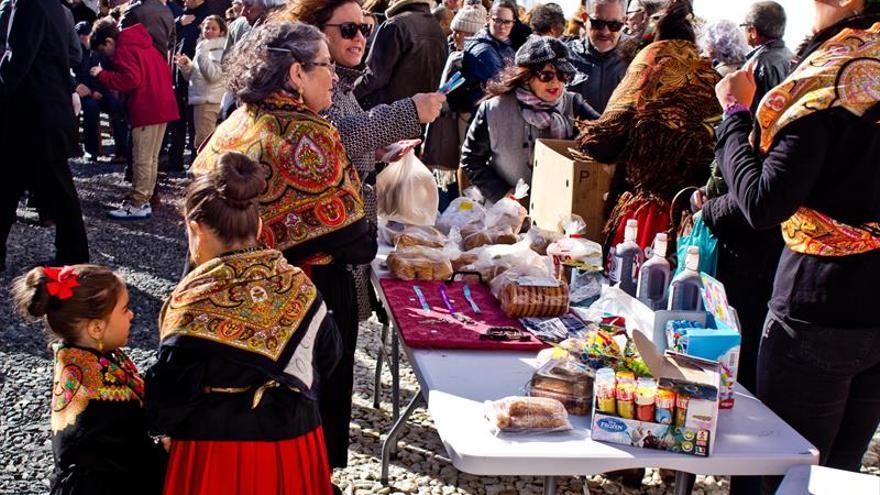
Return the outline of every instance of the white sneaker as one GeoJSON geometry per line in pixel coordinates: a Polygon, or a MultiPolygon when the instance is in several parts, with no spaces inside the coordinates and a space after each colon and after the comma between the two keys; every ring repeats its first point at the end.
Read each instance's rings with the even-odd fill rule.
{"type": "Polygon", "coordinates": [[[109,211],[108,214],[109,219],[126,221],[129,220],[143,220],[151,218],[152,212],[150,204],[146,203],[142,206],[136,207],[125,201],[119,209],[109,211]]]}

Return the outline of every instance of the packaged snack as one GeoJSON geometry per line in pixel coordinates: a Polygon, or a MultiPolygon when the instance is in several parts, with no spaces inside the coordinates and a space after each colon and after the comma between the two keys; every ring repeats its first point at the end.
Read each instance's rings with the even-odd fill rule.
{"type": "Polygon", "coordinates": [[[615,395],[616,399],[617,413],[621,418],[628,419],[635,419],[635,395],[636,385],[634,373],[626,371],[621,371],[616,373],[616,390],[615,395]]]}
{"type": "Polygon", "coordinates": [[[637,379],[636,394],[636,418],[641,421],[653,422],[655,417],[655,404],[657,393],[657,383],[653,378],[641,377],[637,379]]]}
{"type": "Polygon", "coordinates": [[[501,274],[514,267],[529,270],[535,270],[539,276],[549,276],[550,269],[549,260],[534,253],[524,241],[513,245],[496,245],[484,247],[480,252],[478,261],[462,269],[481,273],[484,281],[488,283],[501,274]]]}
{"type": "Polygon", "coordinates": [[[593,375],[591,371],[580,365],[571,361],[561,360],[554,360],[547,363],[536,371],[528,387],[528,395],[534,397],[545,397],[560,400],[569,414],[578,415],[588,415],[590,411],[593,389],[593,375]]]}
{"type": "Polygon", "coordinates": [[[492,292],[500,302],[502,309],[508,317],[515,318],[543,316],[559,316],[567,313],[569,305],[569,298],[567,285],[534,268],[516,268],[506,271],[493,279],[491,283],[492,292]]]}
{"type": "Polygon", "coordinates": [[[429,226],[407,226],[398,234],[392,236],[393,244],[399,248],[403,247],[420,246],[434,248],[443,248],[447,242],[446,236],[436,229],[429,226]]]}
{"type": "Polygon", "coordinates": [[[673,391],[666,389],[659,389],[656,396],[655,413],[655,422],[668,425],[672,425],[675,405],[675,394],[673,391]]]}
{"type": "Polygon", "coordinates": [[[519,202],[528,195],[529,186],[521,179],[517,183],[513,197],[507,197],[503,198],[494,204],[486,213],[486,218],[485,225],[493,228],[502,229],[508,228],[515,235],[522,231],[522,226],[528,214],[526,208],[519,202]]]}
{"type": "Polygon", "coordinates": [[[568,419],[568,414],[560,401],[551,398],[535,397],[520,397],[513,396],[494,401],[486,401],[486,416],[496,431],[503,432],[546,432],[571,430],[572,427],[568,419]]]}
{"type": "Polygon", "coordinates": [[[437,228],[443,232],[448,234],[452,228],[457,227],[462,230],[467,224],[476,224],[483,225],[486,217],[486,211],[482,204],[482,197],[479,191],[476,187],[470,187],[463,192],[463,195],[453,200],[441,215],[437,222],[437,228]]]}
{"type": "Polygon", "coordinates": [[[550,244],[562,238],[564,235],[558,232],[541,229],[536,227],[531,227],[526,235],[526,238],[529,242],[530,248],[542,256],[547,255],[547,249],[550,244]]]}
{"type": "Polygon", "coordinates": [[[402,280],[412,280],[443,281],[449,279],[454,274],[448,253],[442,250],[420,246],[410,246],[397,249],[389,254],[386,262],[392,274],[402,280]]]}
{"type": "Polygon", "coordinates": [[[395,246],[395,238],[402,233],[407,226],[407,224],[389,220],[382,218],[378,218],[378,238],[384,245],[395,246]]]}
{"type": "Polygon", "coordinates": [[[462,241],[462,248],[467,251],[480,247],[488,245],[493,243],[490,235],[486,231],[485,226],[481,223],[471,223],[462,227],[461,231],[462,241]]]}
{"type": "Polygon", "coordinates": [[[582,337],[590,329],[586,324],[569,313],[558,317],[543,318],[533,317],[523,318],[519,320],[525,327],[537,337],[544,342],[559,342],[572,337],[582,337]]]}

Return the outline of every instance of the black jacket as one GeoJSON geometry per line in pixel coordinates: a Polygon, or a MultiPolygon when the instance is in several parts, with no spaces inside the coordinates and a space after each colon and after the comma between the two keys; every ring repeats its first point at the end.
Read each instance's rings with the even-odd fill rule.
{"type": "Polygon", "coordinates": [[[138,23],[144,24],[153,41],[154,46],[167,58],[170,49],[175,43],[175,23],[170,8],[158,0],[137,0],[130,4],[120,19],[120,30],[138,23]]]}
{"type": "Polygon", "coordinates": [[[596,51],[589,42],[587,38],[572,41],[568,46],[573,53],[572,62],[578,72],[566,88],[570,91],[578,93],[599,113],[603,113],[612,94],[624,76],[628,67],[628,63],[622,59],[616,49],[609,52],[603,53],[596,51]]]}
{"type": "Polygon", "coordinates": [[[49,161],[66,160],[75,145],[75,120],[72,103],[72,84],[69,61],[71,51],[66,8],[57,0],[30,0],[17,2],[12,12],[7,51],[0,60],[0,148],[9,153],[25,152],[30,161],[49,161]]]}
{"type": "Polygon", "coordinates": [[[403,7],[383,24],[378,30],[366,63],[370,70],[361,83],[355,90],[355,94],[364,109],[369,109],[380,104],[390,104],[418,93],[433,92],[438,89],[443,70],[447,57],[446,37],[426,4],[415,4],[403,7]]]}
{"type": "Polygon", "coordinates": [[[754,64],[755,82],[757,87],[751,110],[755,113],[765,94],[778,85],[788,76],[792,69],[793,54],[786,46],[784,41],[780,39],[771,41],[751,51],[747,56],[747,60],[754,64]]]}
{"type": "MultiPolygon", "coordinates": [[[[779,133],[767,157],[762,159],[748,143],[753,121],[748,113],[737,113],[719,125],[716,156],[731,194],[750,225],[757,229],[776,229],[801,207],[809,207],[851,225],[880,221],[880,169],[877,165],[880,154],[880,127],[841,108],[835,108],[817,112],[790,124],[779,133]]],[[[786,248],[782,254],[776,275],[770,307],[773,312],[793,324],[800,322],[835,328],[857,328],[876,327],[876,284],[880,277],[880,250],[843,257],[824,257],[798,254],[786,248]]]]}
{"type": "Polygon", "coordinates": [[[212,14],[211,6],[207,1],[192,9],[185,9],[181,15],[175,19],[176,41],[174,49],[175,53],[184,54],[191,58],[194,58],[197,43],[201,34],[201,24],[204,19],[212,14]],[[195,18],[192,22],[184,26],[181,22],[182,17],[188,15],[193,15],[195,18]]]}

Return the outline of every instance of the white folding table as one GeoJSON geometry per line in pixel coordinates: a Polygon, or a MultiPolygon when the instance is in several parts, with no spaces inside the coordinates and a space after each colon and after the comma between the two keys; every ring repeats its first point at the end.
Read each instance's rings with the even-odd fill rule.
{"type": "MultiPolygon", "coordinates": [[[[700,474],[724,475],[783,475],[791,466],[818,463],[819,451],[747,391],[738,386],[735,409],[721,411],[714,453],[709,457],[699,457],[593,441],[590,436],[588,417],[570,416],[574,431],[520,436],[493,436],[484,417],[484,402],[512,395],[523,395],[523,388],[533,374],[535,353],[500,351],[403,349],[421,387],[403,413],[399,414],[399,335],[392,312],[388,311],[389,324],[383,327],[381,350],[377,362],[374,405],[378,407],[378,379],[383,361],[389,357],[392,376],[392,401],[395,422],[383,441],[381,479],[386,483],[388,476],[388,464],[401,428],[414,409],[425,403],[454,466],[461,471],[477,475],[527,475],[544,477],[544,494],[555,493],[555,476],[589,475],[622,469],[650,467],[676,470],[676,495],[689,493],[693,475],[700,474]],[[389,356],[384,350],[388,332],[391,338],[392,349],[389,356]]],[[[375,261],[373,280],[379,299],[388,308],[378,279],[388,274],[382,261],[375,261]]]]}

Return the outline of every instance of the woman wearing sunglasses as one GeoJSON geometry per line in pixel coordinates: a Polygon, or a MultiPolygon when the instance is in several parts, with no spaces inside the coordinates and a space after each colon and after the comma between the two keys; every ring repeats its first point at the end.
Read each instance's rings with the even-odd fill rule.
{"type": "Polygon", "coordinates": [[[516,53],[515,64],[504,70],[499,78],[488,86],[486,98],[480,105],[468,131],[462,151],[462,167],[471,183],[479,188],[484,197],[494,202],[511,192],[520,178],[530,184],[532,172],[532,154],[537,138],[570,139],[577,134],[573,119],[594,119],[599,116],[580,96],[565,90],[565,85],[575,71],[569,60],[569,50],[560,40],[548,37],[532,36],[516,53]]]}

